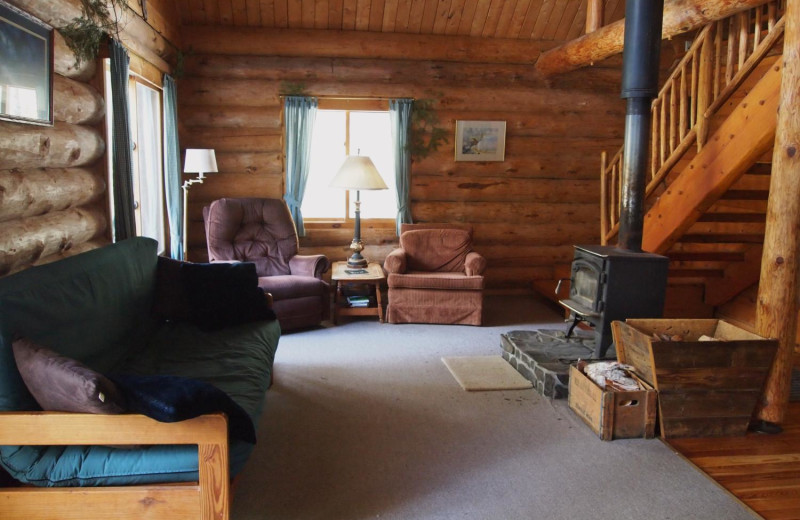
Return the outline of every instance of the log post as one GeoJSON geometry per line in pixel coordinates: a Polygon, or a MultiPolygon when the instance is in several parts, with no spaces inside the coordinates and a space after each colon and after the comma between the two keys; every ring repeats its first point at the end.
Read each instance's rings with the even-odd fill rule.
{"type": "Polygon", "coordinates": [[[795,346],[798,315],[798,285],[800,281],[800,157],[800,0],[786,0],[783,66],[767,215],[767,220],[756,313],[756,330],[759,335],[779,339],[779,346],[756,417],[764,421],[778,424],[783,421],[788,403],[792,365],[792,356],[795,346]]]}
{"type": "MultiPolygon", "coordinates": [[[[536,63],[536,70],[546,76],[563,73],[598,62],[621,52],[623,48],[625,19],[623,19],[605,26],[593,32],[542,53],[536,63]]],[[[724,18],[752,7],[766,3],[766,0],[666,0],[664,7],[662,38],[668,38],[695,29],[712,21],[724,18]]]]}
{"type": "Polygon", "coordinates": [[[586,22],[585,29],[586,35],[599,29],[603,26],[604,12],[604,0],[587,0],[586,22]]]}

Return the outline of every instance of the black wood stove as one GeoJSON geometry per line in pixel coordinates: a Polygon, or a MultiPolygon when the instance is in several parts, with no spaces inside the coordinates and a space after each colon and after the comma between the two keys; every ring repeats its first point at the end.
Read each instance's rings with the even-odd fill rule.
{"type": "Polygon", "coordinates": [[[662,256],[643,252],[641,248],[644,216],[644,200],[651,116],[650,105],[658,90],[659,58],[662,32],[663,0],[627,1],[626,8],[621,97],[627,100],[622,170],[622,187],[620,195],[619,240],[618,246],[576,246],[572,268],[569,298],[559,302],[570,311],[573,323],[568,336],[580,320],[588,322],[595,326],[596,343],[594,358],[604,358],[611,343],[610,321],[631,318],[662,318],[666,287],[668,259],[662,256]]]}
{"type": "Polygon", "coordinates": [[[559,302],[569,310],[573,322],[566,336],[571,336],[575,326],[582,320],[594,326],[595,340],[594,358],[600,359],[604,358],[612,342],[611,321],[632,318],[657,318],[663,315],[667,276],[668,258],[660,255],[622,249],[611,246],[586,245],[576,246],[572,266],[569,297],[559,302]]]}

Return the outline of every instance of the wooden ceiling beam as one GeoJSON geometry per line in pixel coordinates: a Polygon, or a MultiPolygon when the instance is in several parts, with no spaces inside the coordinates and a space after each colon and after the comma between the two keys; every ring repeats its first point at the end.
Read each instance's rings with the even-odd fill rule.
{"type": "MultiPolygon", "coordinates": [[[[537,71],[546,76],[567,72],[590,65],[622,52],[624,41],[624,30],[625,20],[622,19],[598,29],[590,33],[541,54],[535,65],[537,71]]],[[[764,0],[666,0],[664,7],[662,33],[662,38],[667,39],[702,26],[712,21],[724,18],[736,13],[768,2],[764,0]]]]}
{"type": "Polygon", "coordinates": [[[185,46],[200,54],[248,55],[253,54],[290,57],[302,57],[406,59],[445,61],[475,63],[508,63],[533,64],[542,51],[552,48],[557,43],[550,41],[492,38],[475,38],[467,36],[388,33],[360,31],[309,30],[303,29],[271,29],[240,27],[184,27],[183,42],[185,46]]]}

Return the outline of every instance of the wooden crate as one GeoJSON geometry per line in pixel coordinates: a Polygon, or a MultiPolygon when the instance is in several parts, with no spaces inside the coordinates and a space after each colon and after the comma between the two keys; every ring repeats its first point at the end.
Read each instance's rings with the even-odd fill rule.
{"type": "Polygon", "coordinates": [[[777,340],[769,340],[717,319],[686,320],[682,319],[630,319],[625,322],[611,322],[619,361],[634,366],[638,374],[658,391],[658,407],[662,436],[666,438],[685,437],[734,436],[745,435],[778,346],[777,340]],[[653,333],[682,337],[677,341],[664,341],[655,339],[653,333]],[[720,341],[698,341],[703,334],[720,341]]]}
{"type": "Polygon", "coordinates": [[[655,434],[656,406],[656,391],[643,382],[645,389],[637,391],[624,391],[604,390],[576,367],[571,365],[569,381],[569,406],[603,440],[630,438],[653,438],[655,434]]]}

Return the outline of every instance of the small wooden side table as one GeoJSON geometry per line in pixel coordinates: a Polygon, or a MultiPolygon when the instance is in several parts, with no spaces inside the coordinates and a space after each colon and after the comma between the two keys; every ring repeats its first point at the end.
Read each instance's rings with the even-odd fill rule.
{"type": "Polygon", "coordinates": [[[337,324],[340,316],[378,316],[382,324],[384,320],[384,314],[381,293],[381,283],[386,279],[382,266],[377,263],[369,263],[366,269],[367,273],[347,273],[346,270],[352,270],[347,265],[346,261],[333,262],[332,275],[331,279],[335,284],[334,311],[334,324],[337,324]],[[364,284],[375,285],[377,307],[348,307],[343,292],[343,287],[349,284],[364,284]]]}

